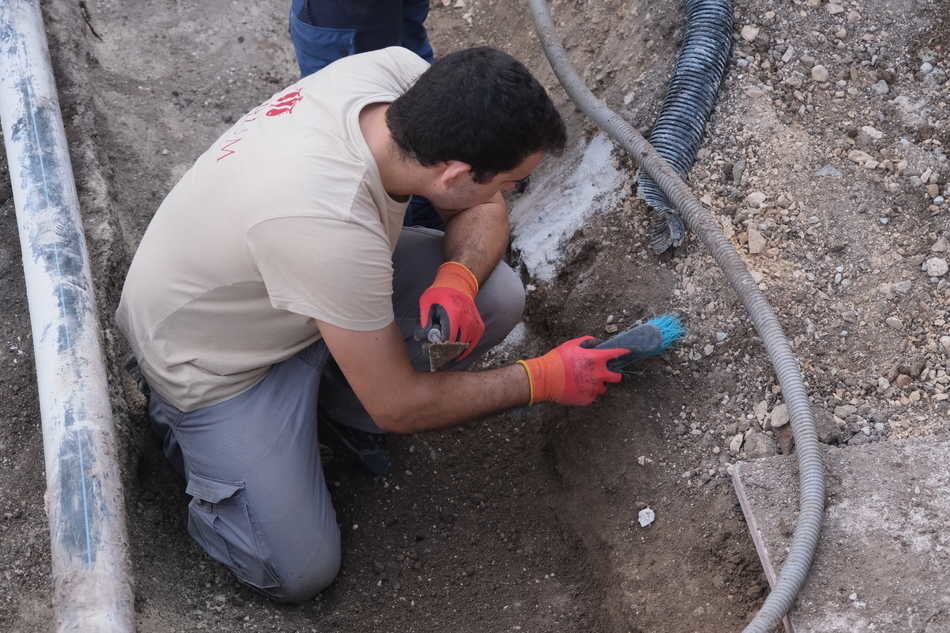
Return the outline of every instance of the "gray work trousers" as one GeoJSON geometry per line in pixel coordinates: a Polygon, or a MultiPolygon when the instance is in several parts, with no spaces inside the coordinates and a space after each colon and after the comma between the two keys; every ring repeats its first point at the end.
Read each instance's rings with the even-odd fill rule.
{"type": "MultiPolygon", "coordinates": [[[[221,403],[190,412],[181,412],[152,391],[149,407],[152,426],[162,439],[165,456],[184,474],[191,499],[188,510],[188,532],[211,557],[228,567],[239,580],[278,601],[297,602],[309,600],[334,580],[341,561],[340,533],[320,462],[317,417],[318,403],[335,421],[379,433],[332,360],[322,341],[273,366],[257,385],[221,403]]],[[[424,370],[422,347],[411,336],[419,319],[418,298],[432,281],[442,260],[442,232],[415,227],[404,229],[394,254],[394,304],[396,319],[417,369],[424,370]]],[[[479,292],[476,302],[486,324],[486,334],[472,355],[448,369],[463,369],[506,336],[523,315],[524,290],[518,275],[502,262],[479,292]]]]}

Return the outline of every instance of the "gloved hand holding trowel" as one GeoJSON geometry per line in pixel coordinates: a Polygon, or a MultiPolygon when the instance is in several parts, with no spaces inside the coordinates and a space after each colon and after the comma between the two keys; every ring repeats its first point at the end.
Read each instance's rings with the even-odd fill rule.
{"type": "Polygon", "coordinates": [[[479,287],[477,277],[462,263],[449,261],[441,265],[432,284],[420,297],[420,325],[415,334],[416,340],[422,342],[427,354],[431,371],[436,371],[455,359],[462,360],[471,354],[485,332],[485,325],[475,303],[479,287]]]}

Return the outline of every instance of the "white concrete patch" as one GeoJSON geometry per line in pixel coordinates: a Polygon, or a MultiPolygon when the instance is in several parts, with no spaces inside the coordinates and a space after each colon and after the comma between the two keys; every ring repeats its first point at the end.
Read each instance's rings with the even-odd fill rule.
{"type": "Polygon", "coordinates": [[[608,208],[617,198],[626,174],[617,169],[611,154],[614,145],[605,134],[597,134],[584,149],[582,140],[574,151],[565,151],[565,156],[580,156],[580,159],[552,161],[545,170],[532,176],[529,191],[514,203],[511,214],[513,240],[512,245],[518,250],[531,277],[543,281],[552,279],[562,263],[562,250],[564,245],[591,216],[608,208]]]}

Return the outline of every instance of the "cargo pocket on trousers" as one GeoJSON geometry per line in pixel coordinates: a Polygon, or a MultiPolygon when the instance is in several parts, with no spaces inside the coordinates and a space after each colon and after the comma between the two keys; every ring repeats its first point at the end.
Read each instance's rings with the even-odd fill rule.
{"type": "Polygon", "coordinates": [[[275,587],[280,583],[268,559],[266,549],[245,499],[244,482],[231,482],[216,480],[193,472],[189,475],[186,493],[193,497],[189,505],[188,530],[194,540],[214,559],[229,568],[242,581],[256,588],[266,589],[275,587]]]}

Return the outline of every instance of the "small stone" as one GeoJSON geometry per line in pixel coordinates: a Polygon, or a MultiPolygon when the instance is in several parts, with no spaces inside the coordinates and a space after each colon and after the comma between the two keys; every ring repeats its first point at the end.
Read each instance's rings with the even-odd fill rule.
{"type": "Polygon", "coordinates": [[[948,264],[945,259],[937,257],[932,257],[925,261],[922,268],[929,277],[941,277],[948,273],[948,264]]]}
{"type": "Polygon", "coordinates": [[[733,166],[732,170],[732,174],[733,180],[736,186],[741,186],[743,179],[746,167],[746,161],[740,158],[733,166]]]}
{"type": "Polygon", "coordinates": [[[922,99],[915,101],[906,95],[898,95],[893,102],[896,107],[898,115],[900,116],[904,123],[913,127],[918,130],[923,126],[927,119],[925,110],[926,106],[926,101],[922,99]]]}
{"type": "Polygon", "coordinates": [[[741,449],[744,442],[744,433],[739,433],[731,438],[729,445],[729,449],[730,453],[734,455],[738,455],[741,449]]]}
{"type": "Polygon", "coordinates": [[[909,386],[913,383],[913,379],[909,376],[905,374],[899,374],[896,379],[895,383],[899,388],[903,389],[909,386]]]}
{"type": "Polygon", "coordinates": [[[946,353],[950,353],[950,336],[946,335],[941,337],[939,341],[941,346],[946,353]]]}
{"type": "Polygon", "coordinates": [[[757,403],[753,408],[753,414],[757,420],[762,421],[764,420],[768,411],[768,405],[767,401],[763,400],[757,403]]]}
{"type": "Polygon", "coordinates": [[[852,150],[848,153],[848,157],[851,161],[861,165],[864,165],[874,160],[872,156],[865,152],[860,150],[852,150]]]}
{"type": "Polygon", "coordinates": [[[907,294],[911,290],[913,283],[911,280],[902,280],[904,281],[897,282],[893,284],[893,290],[897,293],[903,295],[907,294]]]}
{"type": "Polygon", "coordinates": [[[748,42],[752,42],[756,39],[758,35],[760,30],[757,26],[749,24],[742,27],[741,32],[742,38],[748,42]]]}
{"type": "Polygon", "coordinates": [[[821,65],[815,65],[811,71],[811,76],[814,81],[819,82],[827,82],[829,78],[829,72],[825,66],[821,65]]]}
{"type": "Polygon", "coordinates": [[[776,448],[773,439],[764,433],[752,431],[746,439],[745,444],[745,453],[748,458],[754,459],[771,456],[776,453],[776,448]]]}
{"type": "Polygon", "coordinates": [[[834,408],[834,416],[839,418],[844,419],[851,415],[855,414],[857,412],[857,408],[852,405],[839,405],[834,408]]]}
{"type": "Polygon", "coordinates": [[[814,413],[818,438],[819,442],[830,445],[837,445],[843,440],[842,430],[835,421],[834,416],[830,415],[825,409],[815,408],[814,413]]]}
{"type": "Polygon", "coordinates": [[[760,254],[765,251],[767,243],[760,231],[753,227],[748,228],[748,246],[750,254],[760,254]]]}
{"type": "Polygon", "coordinates": [[[746,196],[745,201],[750,207],[755,208],[761,208],[767,198],[767,194],[760,191],[756,191],[752,192],[746,196]]]}
{"type": "Polygon", "coordinates": [[[889,87],[888,83],[884,80],[880,80],[872,85],[872,91],[877,95],[881,96],[885,95],[889,93],[889,87]]]}
{"type": "Polygon", "coordinates": [[[928,184],[926,188],[928,196],[932,198],[936,198],[939,194],[939,186],[936,184],[928,184]]]}
{"type": "Polygon", "coordinates": [[[655,511],[648,507],[639,511],[638,516],[638,522],[641,527],[646,527],[650,525],[654,522],[655,518],[655,511]]]}
{"type": "Polygon", "coordinates": [[[779,428],[789,423],[789,415],[787,405],[783,403],[773,408],[770,418],[770,421],[772,428],[779,428]]]}
{"type": "Polygon", "coordinates": [[[882,139],[884,135],[881,131],[871,126],[862,126],[859,133],[859,139],[862,135],[870,140],[875,141],[882,139]]]}
{"type": "Polygon", "coordinates": [[[920,67],[920,72],[926,74],[933,72],[934,66],[929,62],[924,62],[920,67]]]}
{"type": "Polygon", "coordinates": [[[845,10],[843,6],[839,4],[835,3],[829,3],[826,7],[828,13],[832,15],[836,15],[841,13],[845,10]]]}
{"type": "Polygon", "coordinates": [[[836,168],[829,164],[824,166],[815,172],[816,177],[842,177],[842,172],[836,168]]]}
{"type": "Polygon", "coordinates": [[[904,326],[902,322],[897,316],[892,316],[885,319],[885,323],[891,328],[898,331],[902,330],[904,326]]]}

